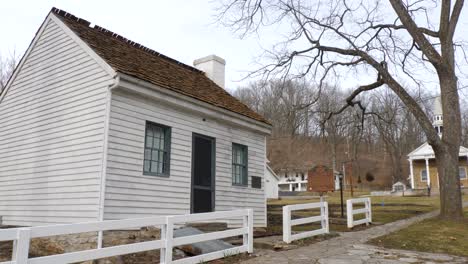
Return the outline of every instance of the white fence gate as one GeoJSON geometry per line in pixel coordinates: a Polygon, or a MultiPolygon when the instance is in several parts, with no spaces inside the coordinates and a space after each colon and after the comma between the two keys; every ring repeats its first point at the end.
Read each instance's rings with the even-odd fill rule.
{"type": "Polygon", "coordinates": [[[348,199],[347,202],[347,222],[348,228],[352,228],[357,225],[364,224],[369,225],[372,221],[371,203],[371,199],[369,198],[357,198],[355,199],[348,199]],[[357,203],[364,203],[364,208],[357,209],[353,209],[353,205],[357,203]],[[356,214],[365,214],[365,218],[357,220],[354,220],[354,215],[356,214]]]}
{"type": "Polygon", "coordinates": [[[249,209],[238,210],[164,217],[154,217],[96,222],[32,227],[0,230],[0,241],[8,241],[12,240],[14,244],[12,260],[0,264],[58,264],[79,262],[158,249],[161,254],[160,263],[199,263],[245,252],[253,253],[253,211],[249,209]],[[35,238],[62,235],[123,229],[142,227],[148,226],[161,226],[161,238],[157,240],[81,251],[33,258],[28,258],[30,239],[35,238]],[[173,260],[172,251],[176,246],[225,238],[243,235],[243,245],[223,250],[177,260],[173,260]],[[243,224],[241,228],[174,238],[173,235],[174,225],[199,221],[209,221],[219,219],[234,218],[242,216],[243,224]]]}
{"type": "Polygon", "coordinates": [[[327,202],[316,202],[318,203],[313,203],[293,205],[283,206],[283,242],[290,243],[295,240],[327,233],[329,233],[328,205],[327,202]],[[292,226],[300,225],[319,221],[321,222],[321,228],[316,230],[303,232],[298,234],[292,234],[292,226]],[[291,220],[291,212],[299,210],[313,209],[315,208],[320,208],[320,214],[321,215],[291,220]]]}

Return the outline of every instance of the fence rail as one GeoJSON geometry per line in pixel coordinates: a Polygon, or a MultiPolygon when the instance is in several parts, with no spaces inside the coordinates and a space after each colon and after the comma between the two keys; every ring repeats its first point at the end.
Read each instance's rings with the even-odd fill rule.
{"type": "Polygon", "coordinates": [[[292,241],[322,234],[329,233],[328,202],[316,202],[318,203],[313,203],[293,205],[283,206],[283,241],[287,243],[291,243],[292,241]],[[292,234],[292,226],[300,225],[314,222],[321,222],[321,228],[316,230],[303,232],[296,234],[292,234]],[[291,217],[292,211],[311,209],[315,209],[316,208],[320,208],[320,215],[316,216],[309,217],[297,219],[292,219],[291,217]]]}
{"type": "Polygon", "coordinates": [[[369,225],[372,221],[371,203],[371,199],[369,198],[357,198],[355,199],[348,199],[347,202],[347,222],[348,228],[352,228],[357,225],[364,224],[369,225]],[[357,220],[354,220],[354,215],[356,215],[357,214],[365,214],[365,218],[357,220]],[[357,209],[353,209],[355,203],[356,204],[360,204],[358,203],[362,203],[364,204],[364,208],[357,209]]]}
{"type": "Polygon", "coordinates": [[[0,241],[13,241],[12,260],[0,264],[30,264],[71,263],[86,261],[115,256],[160,249],[160,263],[190,264],[204,262],[244,252],[253,253],[253,209],[242,209],[244,210],[223,211],[208,213],[161,217],[154,217],[107,221],[34,227],[9,229],[0,230],[0,241]],[[100,248],[47,256],[32,258],[28,257],[30,241],[34,238],[90,232],[94,232],[143,227],[148,226],[161,226],[161,238],[158,240],[100,248]],[[173,260],[172,252],[175,246],[190,244],[224,238],[243,235],[243,245],[223,250],[177,260],[173,260]],[[242,217],[243,223],[242,228],[173,238],[174,226],[191,222],[202,221],[209,221],[217,219],[230,219],[236,217],[242,217]]]}

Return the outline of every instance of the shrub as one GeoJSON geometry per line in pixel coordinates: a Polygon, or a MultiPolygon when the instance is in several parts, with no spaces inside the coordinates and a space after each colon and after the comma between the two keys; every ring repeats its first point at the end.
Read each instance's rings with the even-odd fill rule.
{"type": "Polygon", "coordinates": [[[367,172],[366,175],[366,180],[367,182],[371,182],[375,180],[375,178],[373,174],[369,172],[367,172]]]}

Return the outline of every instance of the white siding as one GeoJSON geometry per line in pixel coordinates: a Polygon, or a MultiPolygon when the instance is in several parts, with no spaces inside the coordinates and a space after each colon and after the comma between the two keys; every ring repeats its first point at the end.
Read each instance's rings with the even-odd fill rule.
{"type": "Polygon", "coordinates": [[[21,69],[0,105],[1,120],[0,125],[0,213],[5,225],[36,225],[52,223],[64,223],[97,220],[100,190],[100,176],[102,168],[104,125],[107,87],[113,83],[111,76],[102,69],[99,64],[53,21],[49,19],[44,30],[27,57],[21,69]]]}
{"type": "Polygon", "coordinates": [[[263,178],[265,166],[265,136],[249,131],[211,120],[207,117],[169,106],[122,92],[113,92],[112,99],[109,139],[107,178],[106,183],[105,219],[118,219],[130,217],[141,217],[153,215],[164,215],[185,214],[190,212],[192,136],[193,132],[216,138],[216,198],[215,205],[217,211],[241,208],[251,208],[255,210],[255,225],[266,225],[265,212],[265,198],[263,189],[251,189],[250,176],[259,176],[263,178]],[[147,120],[172,127],[170,177],[147,176],[143,175],[143,157],[145,126],[147,120]],[[232,186],[231,171],[232,142],[248,145],[249,187],[238,187],[232,186]],[[205,117],[206,121],[201,120],[205,117]]]}
{"type": "Polygon", "coordinates": [[[265,180],[264,178],[265,186],[265,192],[266,198],[271,199],[278,199],[278,195],[279,191],[278,183],[279,181],[276,175],[275,176],[271,170],[267,167],[265,171],[265,180]]]}

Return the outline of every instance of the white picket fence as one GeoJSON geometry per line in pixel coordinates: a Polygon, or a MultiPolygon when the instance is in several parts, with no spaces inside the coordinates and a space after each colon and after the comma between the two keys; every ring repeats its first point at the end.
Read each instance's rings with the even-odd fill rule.
{"type": "Polygon", "coordinates": [[[347,202],[347,222],[348,228],[352,228],[357,225],[364,224],[369,225],[372,221],[371,203],[371,199],[369,198],[357,198],[355,199],[348,199],[347,202]],[[353,209],[353,205],[358,203],[364,203],[364,208],[357,209],[353,209]],[[365,218],[357,220],[354,220],[354,215],[356,214],[365,214],[365,218]]]}
{"type": "Polygon", "coordinates": [[[0,262],[0,264],[54,264],[73,263],[152,250],[160,249],[161,256],[160,263],[182,263],[186,264],[199,263],[245,252],[253,253],[253,211],[249,209],[238,210],[162,217],[154,217],[107,221],[32,227],[24,228],[4,229],[0,230],[0,241],[14,241],[12,261],[0,262]],[[135,228],[148,226],[161,226],[161,238],[158,240],[93,249],[68,253],[32,258],[28,258],[30,239],[36,238],[61,235],[135,228]],[[173,260],[172,252],[174,247],[189,244],[243,235],[243,245],[223,250],[177,260],[173,260]],[[231,219],[237,217],[243,219],[243,224],[241,228],[174,238],[173,234],[174,226],[191,222],[208,221],[223,219],[231,219]]]}
{"type": "Polygon", "coordinates": [[[301,239],[318,235],[323,234],[329,233],[328,202],[316,202],[318,203],[313,203],[293,205],[283,206],[283,242],[290,243],[295,240],[301,239]],[[321,215],[291,220],[291,212],[293,211],[310,209],[314,209],[319,207],[321,215]],[[303,232],[296,234],[292,234],[292,226],[300,225],[320,221],[321,223],[321,228],[316,230],[303,232]]]}

